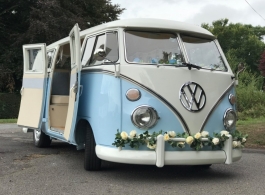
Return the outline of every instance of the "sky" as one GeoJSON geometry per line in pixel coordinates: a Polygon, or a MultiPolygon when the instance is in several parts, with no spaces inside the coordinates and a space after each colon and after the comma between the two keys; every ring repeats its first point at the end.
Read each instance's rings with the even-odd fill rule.
{"type": "Polygon", "coordinates": [[[206,23],[211,24],[213,21],[221,19],[228,18],[230,23],[235,23],[250,24],[254,26],[265,26],[265,0],[110,0],[114,4],[119,4],[121,8],[126,8],[126,10],[120,15],[119,19],[136,18],[155,18],[175,20],[177,21],[186,22],[200,26],[202,23],[206,23]],[[252,6],[255,10],[255,11],[251,8],[252,6]],[[256,13],[257,11],[261,16],[256,13]]]}

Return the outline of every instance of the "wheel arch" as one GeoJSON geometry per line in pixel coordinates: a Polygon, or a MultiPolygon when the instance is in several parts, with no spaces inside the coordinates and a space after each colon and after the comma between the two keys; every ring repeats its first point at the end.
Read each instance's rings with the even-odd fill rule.
{"type": "Polygon", "coordinates": [[[80,145],[85,144],[86,132],[86,128],[87,124],[92,130],[90,123],[85,119],[80,119],[77,123],[74,135],[74,138],[77,145],[80,145]]]}

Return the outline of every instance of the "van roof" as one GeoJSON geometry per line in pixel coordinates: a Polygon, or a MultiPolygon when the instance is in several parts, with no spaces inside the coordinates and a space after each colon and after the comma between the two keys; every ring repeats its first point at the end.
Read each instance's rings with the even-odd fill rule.
{"type": "MultiPolygon", "coordinates": [[[[126,19],[113,21],[89,28],[80,32],[80,37],[82,38],[89,34],[93,33],[107,29],[117,28],[119,27],[123,28],[136,29],[154,29],[158,30],[160,29],[174,31],[179,31],[177,32],[193,35],[202,36],[206,38],[213,39],[214,37],[212,33],[211,33],[207,30],[198,26],[190,24],[177,21],[160,19],[146,18],[136,18],[134,19],[126,19]]],[[[65,42],[70,38],[67,37],[65,38],[60,40],[48,46],[50,48],[56,45],[61,44],[65,42]]]]}

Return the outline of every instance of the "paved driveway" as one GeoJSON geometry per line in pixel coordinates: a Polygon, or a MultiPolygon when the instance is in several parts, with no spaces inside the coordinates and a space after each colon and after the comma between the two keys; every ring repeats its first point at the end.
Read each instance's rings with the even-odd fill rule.
{"type": "Polygon", "coordinates": [[[102,170],[97,172],[88,172],[83,169],[83,159],[84,151],[76,151],[75,147],[58,141],[53,142],[51,147],[47,149],[41,149],[34,147],[32,139],[32,133],[25,134],[14,124],[9,125],[3,124],[0,127],[0,194],[63,194],[112,194],[116,195],[123,194],[180,194],[244,194],[265,195],[265,151],[259,150],[250,150],[244,151],[242,159],[238,162],[231,165],[214,165],[208,170],[201,169],[191,166],[166,166],[163,168],[158,168],[154,166],[130,165],[106,162],[104,161],[102,165],[102,170]]]}

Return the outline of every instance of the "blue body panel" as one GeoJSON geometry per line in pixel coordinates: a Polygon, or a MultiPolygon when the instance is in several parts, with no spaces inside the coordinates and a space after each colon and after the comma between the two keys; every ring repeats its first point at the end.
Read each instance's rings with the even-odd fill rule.
{"type": "Polygon", "coordinates": [[[222,130],[226,130],[225,129],[223,122],[223,118],[225,111],[229,108],[231,108],[235,110],[235,105],[231,105],[229,101],[229,94],[231,94],[235,95],[235,89],[234,87],[228,91],[223,97],[213,111],[207,121],[205,125],[203,130],[206,131],[208,131],[211,136],[212,136],[214,132],[217,133],[218,133],[222,130]]]}
{"type": "Polygon", "coordinates": [[[121,98],[120,79],[116,78],[112,75],[98,73],[94,73],[84,72],[82,75],[81,84],[83,87],[82,95],[80,96],[78,112],[78,117],[77,121],[80,119],[86,119],[90,124],[93,130],[94,135],[96,144],[105,145],[111,145],[114,139],[114,135],[117,129],[121,129],[121,103],[120,96],[121,98]]]}

